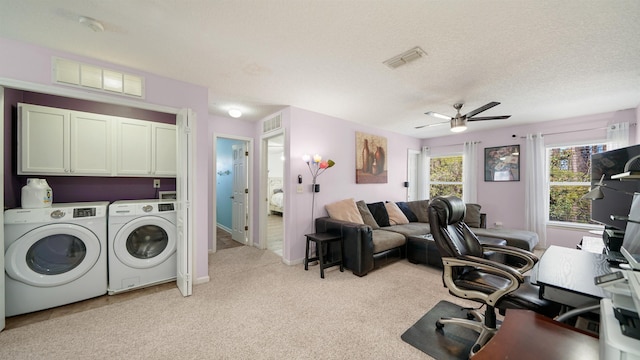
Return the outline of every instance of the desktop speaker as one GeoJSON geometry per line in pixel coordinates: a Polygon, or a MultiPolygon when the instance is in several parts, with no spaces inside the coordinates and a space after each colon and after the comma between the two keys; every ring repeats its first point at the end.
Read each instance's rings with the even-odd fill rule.
{"type": "Polygon", "coordinates": [[[624,237],[624,231],[610,229],[606,229],[603,233],[603,239],[605,247],[610,251],[620,251],[620,248],[622,245],[624,237]]]}

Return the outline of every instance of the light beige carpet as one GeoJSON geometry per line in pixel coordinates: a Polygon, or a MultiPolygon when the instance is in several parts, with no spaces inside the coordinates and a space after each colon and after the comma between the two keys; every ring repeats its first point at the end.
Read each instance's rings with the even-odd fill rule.
{"type": "Polygon", "coordinates": [[[210,282],[194,287],[193,297],[183,298],[176,288],[127,301],[0,332],[0,359],[307,359],[311,358],[334,359],[429,359],[425,354],[402,341],[400,336],[441,299],[464,305],[474,304],[452,297],[442,285],[440,270],[402,260],[358,278],[347,270],[342,274],[336,266],[325,271],[325,279],[320,278],[317,265],[304,272],[303,265],[287,266],[273,253],[245,246],[226,250],[210,255],[210,282]]]}

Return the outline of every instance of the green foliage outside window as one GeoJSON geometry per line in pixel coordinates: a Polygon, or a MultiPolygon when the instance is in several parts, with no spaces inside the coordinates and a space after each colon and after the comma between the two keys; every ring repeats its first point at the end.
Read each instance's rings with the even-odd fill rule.
{"type": "Polygon", "coordinates": [[[567,222],[590,224],[591,201],[580,198],[590,190],[591,169],[590,154],[606,151],[605,145],[588,145],[586,146],[562,147],[549,149],[549,220],[567,222]]]}
{"type": "Polygon", "coordinates": [[[430,163],[430,198],[433,198],[437,196],[454,195],[462,198],[462,193],[463,189],[462,182],[462,171],[463,173],[462,155],[456,156],[432,157],[430,163]]]}

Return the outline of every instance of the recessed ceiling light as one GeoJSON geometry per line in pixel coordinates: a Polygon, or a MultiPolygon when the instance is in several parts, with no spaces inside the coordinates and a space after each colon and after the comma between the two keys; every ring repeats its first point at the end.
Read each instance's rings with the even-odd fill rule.
{"type": "Polygon", "coordinates": [[[95,19],[89,17],[81,16],[78,19],[80,23],[81,24],[89,28],[95,32],[103,32],[104,30],[104,26],[100,22],[95,19]]]}
{"type": "Polygon", "coordinates": [[[242,112],[240,110],[236,109],[230,109],[228,112],[229,116],[233,117],[234,118],[238,118],[242,116],[242,112]]]}

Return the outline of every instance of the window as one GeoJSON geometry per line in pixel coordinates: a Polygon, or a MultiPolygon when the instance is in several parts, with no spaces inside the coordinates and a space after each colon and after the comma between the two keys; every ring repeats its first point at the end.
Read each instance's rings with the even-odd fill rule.
{"type": "Polygon", "coordinates": [[[606,144],[593,144],[569,147],[557,147],[547,148],[549,169],[549,221],[555,221],[588,224],[594,223],[590,220],[591,208],[591,201],[580,199],[583,195],[590,191],[591,154],[606,151],[606,144]]]}
{"type": "Polygon", "coordinates": [[[430,182],[429,193],[431,199],[437,196],[453,195],[462,198],[463,188],[463,155],[452,155],[450,156],[431,157],[430,162],[430,182]]]}

